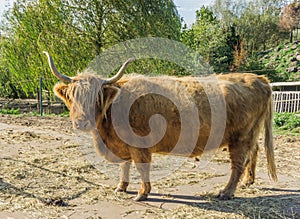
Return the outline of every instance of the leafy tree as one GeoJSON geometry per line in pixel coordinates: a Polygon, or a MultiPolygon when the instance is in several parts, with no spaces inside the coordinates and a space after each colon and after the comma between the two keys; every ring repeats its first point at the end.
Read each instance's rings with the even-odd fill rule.
{"type": "Polygon", "coordinates": [[[300,21],[300,2],[294,2],[290,4],[283,7],[282,13],[280,16],[280,20],[279,22],[281,27],[285,30],[289,31],[290,33],[290,41],[292,44],[293,38],[293,31],[297,28],[298,28],[300,21]]]}
{"type": "Polygon", "coordinates": [[[256,70],[260,65],[255,61],[257,54],[263,50],[277,46],[280,42],[284,42],[288,36],[283,32],[281,32],[278,24],[281,8],[286,0],[254,0],[250,1],[246,0],[215,0],[213,7],[203,7],[197,12],[197,19],[191,29],[184,29],[181,36],[183,42],[198,51],[214,68],[216,72],[227,71],[250,70],[253,66],[256,70]],[[247,60],[250,56],[251,60],[247,60]]]}
{"type": "Polygon", "coordinates": [[[193,24],[191,29],[187,29],[183,30],[182,35],[182,41],[187,45],[196,50],[214,69],[217,72],[229,71],[233,63],[233,53],[238,37],[235,32],[235,26],[224,27],[211,10],[207,7],[203,6],[196,13],[196,22],[193,24]]]}
{"type": "Polygon", "coordinates": [[[14,5],[11,11],[6,15],[5,24],[1,26],[2,37],[0,43],[1,52],[0,57],[0,61],[10,75],[11,80],[19,90],[19,96],[23,93],[27,96],[31,96],[35,94],[39,76],[43,76],[46,89],[51,90],[55,80],[53,76],[49,77],[50,73],[42,51],[47,50],[53,55],[61,71],[67,74],[86,68],[87,64],[97,55],[106,49],[119,42],[134,38],[149,36],[165,37],[172,39],[179,40],[181,24],[179,16],[173,1],[167,0],[139,1],[130,0],[126,1],[116,0],[39,0],[35,1],[31,0],[17,0],[14,5]]]}
{"type": "Polygon", "coordinates": [[[179,16],[174,4],[172,1],[164,0],[143,1],[127,0],[129,1],[111,0],[90,0],[86,1],[78,0],[65,0],[64,6],[70,9],[73,19],[72,18],[73,23],[68,23],[71,25],[78,35],[83,35],[94,45],[95,53],[98,54],[104,49],[124,40],[138,37],[157,36],[173,39],[179,39],[181,25],[179,16]]]}
{"type": "MultiPolygon", "coordinates": [[[[7,15],[7,24],[4,33],[4,38],[1,42],[1,46],[2,50],[0,58],[10,75],[12,83],[17,87],[20,97],[24,96],[31,96],[36,93],[40,76],[47,77],[48,70],[45,58],[41,53],[45,49],[49,51],[53,54],[55,59],[64,60],[60,64],[61,70],[65,72],[70,69],[69,65],[64,63],[70,63],[70,54],[76,55],[81,53],[87,55],[81,58],[75,56],[74,62],[70,70],[80,69],[86,59],[89,50],[82,38],[75,36],[70,28],[67,24],[71,18],[70,14],[58,0],[49,1],[47,0],[41,0],[38,2],[32,1],[18,0],[15,4],[10,14],[7,15]],[[57,57],[63,57],[60,59],[57,57]]],[[[49,77],[49,80],[44,80],[44,86],[50,90],[55,80],[53,77],[49,77]]]]}
{"type": "Polygon", "coordinates": [[[278,25],[280,9],[284,3],[284,0],[263,0],[265,1],[257,0],[249,1],[245,0],[241,0],[237,1],[233,0],[216,0],[213,6],[213,10],[217,17],[219,18],[223,25],[228,26],[234,25],[236,28],[237,35],[239,35],[244,43],[249,54],[249,55],[253,55],[257,52],[275,46],[286,39],[286,35],[283,33],[281,33],[278,25]]]}

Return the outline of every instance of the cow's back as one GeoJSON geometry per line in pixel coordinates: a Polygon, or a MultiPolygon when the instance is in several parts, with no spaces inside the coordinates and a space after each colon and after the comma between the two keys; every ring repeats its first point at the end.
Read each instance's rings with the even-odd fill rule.
{"type": "Polygon", "coordinates": [[[251,129],[258,118],[263,116],[265,110],[266,104],[271,96],[271,90],[268,79],[263,76],[259,76],[252,74],[226,74],[204,78],[184,77],[180,78],[172,77],[148,77],[140,76],[128,77],[120,82],[120,87],[131,92],[138,92],[137,98],[131,106],[129,117],[129,121],[133,131],[140,136],[146,136],[152,133],[148,122],[153,115],[159,114],[163,116],[166,122],[166,131],[162,139],[155,145],[151,148],[152,152],[163,153],[168,153],[172,151],[173,154],[182,155],[191,154],[191,156],[196,156],[201,155],[206,145],[208,139],[210,135],[215,135],[215,133],[211,133],[211,103],[210,96],[220,96],[220,99],[224,98],[226,105],[225,109],[218,109],[220,114],[225,115],[223,118],[227,118],[225,131],[223,140],[223,144],[226,144],[233,133],[247,133],[248,129],[251,129]],[[194,112],[195,107],[197,112],[187,117],[181,116],[185,112],[194,112]],[[189,132],[184,132],[182,126],[187,126],[189,132]],[[179,138],[181,138],[181,142],[178,147],[179,138]],[[196,142],[191,141],[197,137],[196,142]],[[139,95],[144,92],[146,95],[139,95]],[[189,121],[182,121],[186,118],[189,121]],[[179,104],[182,108],[177,108],[179,104]],[[175,146],[178,150],[173,150],[175,146]]]}

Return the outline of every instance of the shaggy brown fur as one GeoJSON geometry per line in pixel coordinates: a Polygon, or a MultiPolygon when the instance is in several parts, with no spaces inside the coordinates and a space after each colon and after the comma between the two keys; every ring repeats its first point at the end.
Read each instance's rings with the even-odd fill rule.
{"type": "MultiPolygon", "coordinates": [[[[63,84],[56,85],[54,89],[56,95],[62,99],[70,110],[70,115],[74,127],[92,132],[97,152],[111,162],[121,162],[121,180],[116,191],[126,191],[129,180],[130,164],[133,160],[142,178],[142,186],[135,200],[145,200],[151,189],[149,173],[152,153],[170,154],[193,157],[200,156],[203,152],[210,135],[214,136],[218,133],[211,133],[211,107],[208,96],[212,95],[218,100],[220,95],[224,96],[226,104],[226,112],[219,113],[226,113],[226,124],[225,131],[219,146],[227,146],[231,161],[231,176],[227,185],[219,194],[220,199],[228,199],[232,198],[242,174],[244,173],[243,184],[248,185],[254,183],[256,160],[258,146],[257,142],[261,126],[265,125],[265,148],[270,176],[273,180],[277,180],[275,167],[272,131],[272,104],[271,95],[272,91],[267,78],[251,74],[229,74],[216,76],[218,84],[211,77],[200,79],[201,83],[196,78],[190,77],[181,78],[169,77],[157,77],[129,76],[124,77],[115,84],[102,86],[101,79],[94,75],[78,75],[74,82],[67,85],[63,84]],[[137,136],[146,136],[151,132],[148,121],[152,115],[159,114],[166,119],[166,127],[165,134],[159,142],[148,148],[140,148],[136,145],[129,145],[121,140],[112,124],[112,103],[117,99],[122,99],[120,92],[125,86],[130,91],[147,89],[160,89],[179,97],[179,103],[187,111],[193,108],[189,101],[195,103],[200,123],[200,128],[191,130],[188,136],[180,136],[183,123],[191,123],[191,127],[196,127],[193,120],[185,121],[181,119],[178,107],[169,99],[155,92],[144,95],[137,99],[131,107],[129,115],[130,126],[137,136]],[[203,88],[202,84],[209,84],[209,90],[203,88]],[[188,142],[196,135],[196,143],[188,142]],[[100,142],[100,138],[104,141],[107,147],[103,147],[100,142]],[[180,137],[181,141],[179,147],[176,146],[180,137]],[[221,89],[221,95],[217,89],[221,89]]],[[[125,134],[130,132],[124,128],[125,134]]]]}

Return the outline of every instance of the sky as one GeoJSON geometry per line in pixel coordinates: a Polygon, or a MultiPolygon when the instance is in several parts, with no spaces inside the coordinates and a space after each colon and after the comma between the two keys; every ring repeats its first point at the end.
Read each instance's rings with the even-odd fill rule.
{"type": "MultiPolygon", "coordinates": [[[[212,3],[214,1],[212,0],[173,0],[181,17],[183,17],[186,24],[189,26],[195,21],[195,11],[199,9],[203,5],[208,5],[212,3]]],[[[3,13],[3,12],[7,6],[12,6],[15,0],[0,0],[0,17],[2,17],[3,13]]]]}
{"type": "Polygon", "coordinates": [[[0,14],[2,17],[3,11],[4,11],[6,6],[12,5],[15,0],[0,0],[0,14]]]}
{"type": "Polygon", "coordinates": [[[173,1],[177,7],[177,9],[181,17],[183,17],[186,24],[189,26],[193,23],[194,23],[196,16],[196,10],[200,9],[202,5],[206,5],[205,6],[209,5],[213,3],[213,0],[173,0],[173,1]]]}

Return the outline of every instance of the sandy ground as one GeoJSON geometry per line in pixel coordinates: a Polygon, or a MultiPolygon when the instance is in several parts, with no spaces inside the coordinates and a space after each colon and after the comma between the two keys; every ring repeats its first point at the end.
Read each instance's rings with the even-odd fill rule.
{"type": "Polygon", "coordinates": [[[205,167],[192,159],[157,156],[153,157],[152,192],[147,202],[136,202],[132,201],[140,185],[136,171],[132,170],[133,181],[127,194],[121,193],[116,195],[113,191],[118,181],[119,170],[116,165],[109,164],[95,155],[88,136],[74,133],[68,118],[56,117],[40,117],[0,115],[0,218],[300,218],[300,137],[275,135],[275,155],[279,181],[275,183],[269,180],[266,165],[266,160],[263,149],[260,150],[257,171],[257,178],[255,184],[248,188],[238,188],[234,200],[220,201],[214,196],[225,186],[229,177],[230,170],[227,152],[219,151],[205,167]]]}

